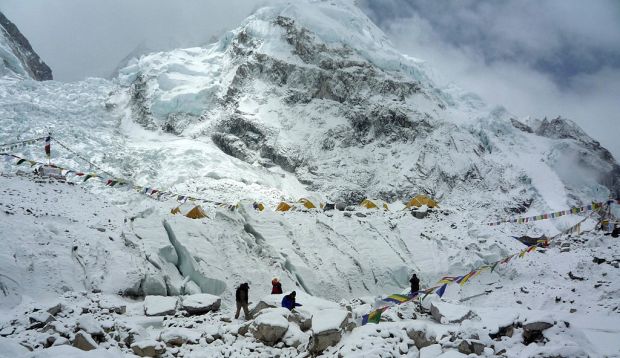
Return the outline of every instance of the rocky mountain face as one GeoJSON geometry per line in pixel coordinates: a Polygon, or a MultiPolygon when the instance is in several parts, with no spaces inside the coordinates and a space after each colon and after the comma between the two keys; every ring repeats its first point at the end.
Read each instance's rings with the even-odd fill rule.
{"type": "Polygon", "coordinates": [[[39,81],[52,80],[52,71],[49,66],[42,61],[38,55],[33,49],[26,37],[20,32],[16,25],[9,20],[1,11],[0,13],[0,57],[3,63],[0,66],[0,71],[4,72],[8,70],[20,75],[25,75],[35,80],[39,81]]]}
{"type": "Polygon", "coordinates": [[[134,120],[146,128],[197,138],[208,138],[222,151],[241,160],[267,168],[278,166],[293,174],[312,191],[320,192],[332,200],[358,203],[367,196],[393,201],[423,193],[445,200],[458,202],[476,191],[479,204],[513,208],[523,201],[537,201],[543,206],[548,205],[531,185],[530,158],[511,156],[515,151],[532,155],[552,169],[558,180],[571,194],[574,201],[587,200],[595,190],[601,197],[618,190],[617,164],[611,155],[573,123],[562,119],[542,122],[534,128],[520,122],[505,110],[488,108],[473,96],[456,91],[440,89],[425,75],[423,66],[417,60],[396,53],[379,29],[349,2],[333,3],[316,2],[309,5],[303,3],[261,10],[209,48],[198,48],[147,55],[135,60],[120,72],[119,79],[130,97],[129,106],[134,120]],[[569,154],[572,161],[592,163],[585,182],[576,185],[568,173],[560,173],[556,167],[565,165],[569,154]]]}

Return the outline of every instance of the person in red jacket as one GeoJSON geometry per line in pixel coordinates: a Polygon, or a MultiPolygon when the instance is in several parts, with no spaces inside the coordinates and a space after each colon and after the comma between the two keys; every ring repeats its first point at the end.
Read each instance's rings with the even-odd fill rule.
{"type": "Polygon", "coordinates": [[[271,294],[282,294],[283,292],[281,284],[278,278],[273,278],[272,283],[272,289],[271,294]]]}

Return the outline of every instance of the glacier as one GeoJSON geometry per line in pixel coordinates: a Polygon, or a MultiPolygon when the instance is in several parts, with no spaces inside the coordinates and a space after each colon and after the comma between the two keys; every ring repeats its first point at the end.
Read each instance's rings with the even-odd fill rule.
{"type": "MultiPolygon", "coordinates": [[[[0,38],[0,55],[7,65],[0,80],[0,144],[52,134],[52,163],[84,172],[99,171],[80,157],[110,173],[138,185],[165,189],[232,206],[204,204],[208,219],[195,220],[169,214],[179,204],[174,200],[157,201],[132,190],[130,186],[110,188],[95,179],[69,178],[69,183],[39,178],[26,166],[15,166],[9,157],[0,158],[0,226],[7,243],[0,259],[0,348],[64,355],[61,346],[75,339],[79,316],[88,316],[109,329],[97,343],[101,354],[124,355],[135,353],[131,343],[168,336],[161,332],[183,324],[203,334],[197,343],[167,348],[165,355],[304,355],[317,333],[302,331],[302,324],[289,326],[288,345],[265,346],[250,333],[241,333],[247,323],[230,319],[235,288],[242,282],[250,282],[250,299],[255,307],[274,304],[269,296],[271,277],[279,277],[286,291],[297,290],[304,314],[316,317],[315,327],[333,326],[328,311],[338,309],[352,322],[370,310],[378,295],[406,292],[410,273],[417,272],[425,288],[444,275],[460,274],[524,248],[510,236],[555,236],[585,218],[575,215],[528,225],[510,224],[490,227],[487,223],[506,217],[535,215],[619,196],[620,168],[613,156],[568,119],[517,118],[503,108],[490,108],[476,96],[456,87],[438,88],[426,74],[427,63],[398,53],[379,29],[350,1],[304,1],[262,8],[210,46],[146,54],[129,61],[114,80],[91,78],[76,82],[37,81],[17,58],[5,37],[0,38]],[[175,316],[166,319],[144,316],[144,296],[181,296],[203,293],[222,296],[222,311],[202,318],[175,316]],[[300,210],[283,213],[273,211],[280,201],[295,202],[304,196],[349,206],[353,211],[300,210]],[[418,193],[437,199],[439,207],[420,220],[404,209],[404,203],[418,193]],[[31,329],[35,313],[59,302],[63,308],[55,324],[31,329]],[[391,211],[358,208],[364,197],[386,200],[391,211]],[[126,307],[126,313],[114,313],[107,301],[126,307]],[[267,210],[255,211],[253,202],[265,203],[267,210]],[[44,341],[48,330],[55,342],[44,341]]],[[[447,326],[435,323],[414,303],[388,310],[381,325],[343,328],[340,342],[322,352],[325,356],[450,354],[459,348],[449,340],[475,340],[471,332],[495,354],[503,349],[509,356],[543,354],[578,356],[615,354],[613,315],[619,314],[617,255],[615,241],[594,231],[595,218],[583,222],[586,240],[576,237],[568,254],[556,246],[499,271],[484,274],[466,286],[449,287],[444,299],[473,311],[476,318],[447,326]],[[550,312],[554,326],[546,337],[548,344],[525,344],[515,336],[492,342],[488,335],[513,323],[520,334],[524,325],[550,312]],[[420,330],[436,334],[435,343],[420,348],[411,339],[420,330]],[[592,256],[605,257],[610,264],[591,265],[592,256]],[[566,272],[589,277],[586,282],[574,282],[566,272]],[[588,322],[587,316],[595,317],[602,329],[588,322]]],[[[44,161],[43,143],[21,148],[11,154],[44,161]]]]}

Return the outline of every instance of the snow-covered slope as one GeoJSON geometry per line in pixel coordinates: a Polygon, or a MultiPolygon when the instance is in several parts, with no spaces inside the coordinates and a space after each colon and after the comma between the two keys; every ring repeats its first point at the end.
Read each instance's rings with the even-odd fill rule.
{"type": "MultiPolygon", "coordinates": [[[[45,332],[29,327],[21,313],[41,308],[41,302],[59,296],[64,305],[76,306],[75,312],[63,312],[64,338],[73,340],[77,306],[124,335],[129,329],[99,303],[102,297],[211,293],[222,297],[223,312],[200,322],[177,317],[166,322],[145,317],[141,302],[129,301],[129,317],[143,338],[159,339],[163,326],[217,327],[220,343],[207,346],[208,333],[196,351],[200,353],[251,355],[248,344],[265,355],[302,353],[287,346],[272,348],[239,333],[239,322],[226,322],[234,305],[234,291],[239,283],[250,282],[250,298],[254,303],[269,292],[273,275],[281,278],[285,291],[296,289],[303,300],[333,299],[352,307],[354,316],[370,311],[373,296],[407,290],[410,271],[417,271],[425,288],[444,275],[459,274],[523,248],[510,236],[556,234],[583,219],[576,215],[525,225],[487,226],[488,221],[515,215],[531,216],[618,195],[620,167],[606,150],[569,120],[517,119],[502,108],[490,109],[475,96],[456,88],[439,89],[427,78],[421,61],[401,55],[351,1],[309,1],[263,8],[211,46],[148,54],[129,62],[116,80],[91,79],[74,83],[23,81],[24,67],[0,78],[0,144],[53,134],[52,163],[84,172],[103,170],[138,184],[239,206],[204,205],[209,218],[197,220],[169,214],[176,200],[158,201],[136,192],[129,186],[106,187],[96,179],[68,178],[77,185],[41,182],[7,155],[0,164],[0,227],[8,242],[0,257],[0,305],[5,318],[0,323],[0,333],[39,351],[45,332]],[[367,197],[387,200],[393,210],[312,211],[273,212],[280,200],[294,201],[307,195],[345,204],[357,204],[367,197]],[[420,220],[403,208],[403,202],[420,193],[437,198],[441,207],[420,220]],[[265,212],[252,209],[253,201],[266,203],[265,212]]],[[[538,274],[545,265],[560,264],[569,255],[584,272],[610,274],[610,282],[617,282],[616,273],[585,269],[588,254],[598,254],[611,242],[594,233],[585,254],[562,255],[554,248],[527,269],[496,272],[467,288],[451,290],[447,299],[457,302],[483,292],[490,295],[470,302],[483,318],[474,327],[487,336],[495,322],[484,306],[495,308],[512,304],[510,291],[538,274]]],[[[355,332],[326,354],[350,354],[361,349],[363,340],[384,340],[377,352],[418,355],[404,332],[415,325],[404,307],[405,316],[390,316],[397,322],[383,333],[366,328],[355,332]]],[[[616,301],[585,290],[579,304],[589,299],[605,305],[586,311],[599,316],[610,314],[616,301]]],[[[43,161],[43,143],[14,150],[16,155],[43,161]]],[[[110,333],[101,346],[130,351],[130,343],[121,343],[110,333]]],[[[541,271],[537,288],[552,287],[556,274],[541,271]]],[[[536,296],[530,309],[554,310],[546,298],[536,296]]],[[[526,348],[512,341],[497,345],[515,355],[526,348]]],[[[559,346],[581,342],[582,337],[552,340],[559,346]]],[[[436,328],[464,334],[468,326],[436,328]]],[[[516,317],[525,317],[527,308],[513,307],[516,317]]],[[[586,345],[586,354],[606,353],[586,345]]],[[[295,330],[289,338],[310,339],[295,330]]],[[[570,280],[560,287],[564,295],[570,288],[570,280]]],[[[450,348],[449,337],[438,350],[450,348]]],[[[603,295],[613,295],[614,284],[603,295]]]]}
{"type": "Polygon", "coordinates": [[[463,196],[476,191],[476,205],[493,205],[496,210],[519,206],[522,201],[533,201],[533,207],[540,210],[608,197],[609,190],[618,191],[618,166],[610,154],[588,137],[563,135],[560,126],[548,126],[536,133],[501,109],[491,110],[474,97],[454,89],[440,91],[424,74],[423,67],[415,60],[397,53],[377,28],[349,2],[299,2],[285,6],[262,9],[211,47],[180,50],[143,56],[121,71],[120,84],[127,88],[129,116],[144,127],[211,141],[226,153],[249,163],[269,168],[275,165],[296,175],[303,184],[331,199],[357,203],[369,196],[393,201],[402,200],[420,192],[429,194],[451,204],[463,203],[463,196]],[[553,186],[564,188],[568,194],[562,203],[549,202],[530,184],[542,171],[553,186]],[[569,173],[564,169],[583,162],[590,163],[589,168],[580,173],[569,173]],[[540,167],[532,173],[531,162],[541,162],[540,167]]]}
{"type": "Polygon", "coordinates": [[[0,61],[0,75],[5,76],[11,74],[30,78],[41,81],[52,79],[52,70],[43,62],[32,48],[28,40],[22,34],[16,26],[0,11],[0,61]]]}

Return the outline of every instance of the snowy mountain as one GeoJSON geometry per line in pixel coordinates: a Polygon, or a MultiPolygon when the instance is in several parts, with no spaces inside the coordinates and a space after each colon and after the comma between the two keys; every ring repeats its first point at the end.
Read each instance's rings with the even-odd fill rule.
{"type": "MultiPolygon", "coordinates": [[[[450,285],[442,307],[436,294],[428,299],[449,317],[465,310],[468,320],[442,321],[411,302],[385,314],[390,323],[353,328],[380,295],[408,292],[410,272],[417,272],[423,288],[432,286],[441,276],[463,274],[525,248],[510,236],[556,236],[581,221],[584,230],[594,229],[596,218],[572,215],[525,225],[490,226],[486,223],[512,216],[529,216],[605,200],[620,193],[620,167],[608,151],[569,120],[516,118],[503,108],[489,108],[477,97],[457,88],[438,88],[425,73],[425,63],[398,53],[383,34],[351,1],[307,1],[262,8],[211,46],[152,53],[130,60],[115,80],[93,79],[72,83],[21,81],[28,71],[8,37],[0,37],[0,49],[10,72],[0,79],[0,145],[52,134],[52,163],[75,171],[109,173],[132,184],[111,188],[102,181],[68,174],[68,183],[39,178],[9,155],[0,160],[0,226],[6,241],[0,264],[0,347],[23,355],[25,349],[61,356],[72,353],[65,345],[96,348],[109,356],[164,350],[161,355],[299,356],[307,352],[349,356],[371,354],[418,356],[421,350],[434,357],[478,342],[488,349],[479,354],[590,356],[614,353],[619,347],[607,336],[615,334],[611,320],[618,311],[619,253],[611,238],[592,231],[573,244],[572,252],[556,246],[531,254],[505,268],[482,274],[466,286],[450,285]],[[202,204],[208,218],[193,220],[170,212],[180,204],[173,198],[157,200],[133,190],[132,185],[166,190],[208,200],[202,204]],[[247,323],[231,319],[236,286],[249,281],[251,303],[258,318],[247,323]],[[282,213],[273,210],[280,201],[295,202],[302,197],[349,206],[347,211],[299,210],[282,213]],[[296,314],[279,311],[280,296],[269,296],[272,276],[280,277],[286,293],[294,289],[303,305],[296,314]],[[440,202],[421,220],[403,206],[415,194],[425,194],[440,202]],[[215,302],[212,294],[221,297],[221,311],[193,317],[184,300],[215,302]],[[364,198],[385,199],[391,211],[365,209],[358,205],[364,198]],[[602,333],[586,321],[589,316],[601,322],[602,333]],[[606,264],[591,266],[592,256],[604,257],[606,264]],[[265,203],[267,210],[254,210],[254,202],[265,203]],[[275,342],[267,339],[276,332],[283,334],[275,342]],[[577,282],[567,273],[586,279],[577,282]]],[[[20,157],[44,161],[43,143],[10,151],[20,157]]],[[[560,241],[573,242],[561,234],[560,241]]]]}
{"type": "Polygon", "coordinates": [[[0,66],[0,75],[15,74],[28,77],[39,81],[52,80],[52,70],[43,62],[32,48],[29,42],[23,35],[15,25],[0,11],[0,59],[2,59],[0,66]]]}

